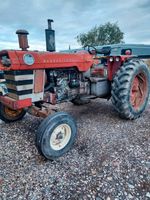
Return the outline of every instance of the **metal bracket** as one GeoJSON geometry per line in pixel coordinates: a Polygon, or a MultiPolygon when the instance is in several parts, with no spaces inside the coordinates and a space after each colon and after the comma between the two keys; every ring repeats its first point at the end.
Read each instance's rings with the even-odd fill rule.
{"type": "Polygon", "coordinates": [[[27,109],[27,112],[32,115],[38,117],[46,118],[47,116],[54,113],[58,111],[57,109],[53,109],[49,107],[43,105],[42,108],[40,108],[36,106],[32,106],[27,109]]]}
{"type": "Polygon", "coordinates": [[[3,96],[7,94],[8,92],[8,90],[5,84],[1,83],[0,84],[0,92],[2,95],[3,96]]]}

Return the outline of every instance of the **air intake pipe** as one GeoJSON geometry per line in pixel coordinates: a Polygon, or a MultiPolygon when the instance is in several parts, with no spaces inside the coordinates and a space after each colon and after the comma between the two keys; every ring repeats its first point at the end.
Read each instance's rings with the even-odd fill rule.
{"type": "Polygon", "coordinates": [[[16,33],[18,36],[19,46],[23,51],[27,51],[28,47],[29,48],[27,35],[29,34],[28,31],[24,30],[17,30],[16,33]]]}

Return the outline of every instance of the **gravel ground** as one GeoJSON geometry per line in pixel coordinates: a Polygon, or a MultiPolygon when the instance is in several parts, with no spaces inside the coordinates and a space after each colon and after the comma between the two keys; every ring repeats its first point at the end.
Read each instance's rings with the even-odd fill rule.
{"type": "Polygon", "coordinates": [[[66,200],[69,199],[78,200],[82,199],[109,200],[150,200],[150,155],[150,105],[142,117],[134,121],[127,121],[120,119],[110,103],[103,100],[94,100],[90,104],[78,107],[71,104],[62,104],[58,109],[66,111],[73,115],[77,121],[78,129],[78,137],[74,146],[67,154],[55,161],[48,161],[38,154],[34,144],[36,131],[41,121],[41,119],[28,115],[20,122],[7,125],[1,122],[0,137],[1,137],[0,156],[1,161],[0,166],[1,173],[0,176],[1,195],[0,199],[14,199],[18,200],[25,199],[38,200],[55,199],[57,200],[62,199],[66,200]]]}

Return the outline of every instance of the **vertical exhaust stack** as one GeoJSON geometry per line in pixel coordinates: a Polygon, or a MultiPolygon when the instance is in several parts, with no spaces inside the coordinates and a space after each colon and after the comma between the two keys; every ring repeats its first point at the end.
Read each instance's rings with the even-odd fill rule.
{"type": "Polygon", "coordinates": [[[18,36],[19,46],[23,51],[27,51],[28,47],[29,48],[27,35],[29,34],[28,31],[24,30],[17,30],[16,33],[18,36]]]}
{"type": "Polygon", "coordinates": [[[52,26],[51,23],[54,22],[52,19],[48,19],[48,29],[45,29],[46,41],[46,50],[52,52],[56,51],[55,50],[55,32],[56,31],[52,30],[52,26]]]}

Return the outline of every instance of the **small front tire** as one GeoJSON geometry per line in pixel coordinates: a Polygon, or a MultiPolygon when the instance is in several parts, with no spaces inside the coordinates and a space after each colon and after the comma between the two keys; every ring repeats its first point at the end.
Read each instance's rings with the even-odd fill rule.
{"type": "Polygon", "coordinates": [[[1,103],[0,104],[0,119],[6,123],[14,122],[22,119],[26,113],[26,111],[24,109],[14,110],[10,108],[9,108],[1,103]]]}
{"type": "Polygon", "coordinates": [[[64,112],[58,112],[45,118],[41,124],[37,132],[36,141],[36,145],[39,152],[42,155],[48,159],[53,160],[61,156],[67,152],[72,146],[75,141],[77,134],[77,127],[74,119],[68,114],[64,112]]]}

